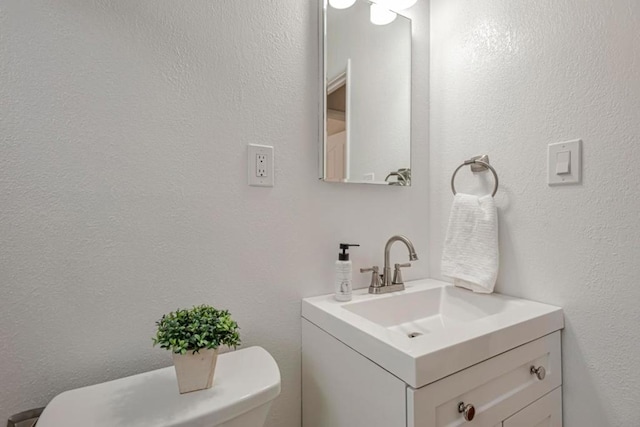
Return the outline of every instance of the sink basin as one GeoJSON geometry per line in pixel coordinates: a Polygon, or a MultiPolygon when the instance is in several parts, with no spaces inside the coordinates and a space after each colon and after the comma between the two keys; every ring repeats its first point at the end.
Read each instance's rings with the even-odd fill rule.
{"type": "Polygon", "coordinates": [[[382,295],[369,295],[366,289],[355,291],[351,302],[338,302],[330,295],[303,299],[301,316],[414,387],[421,387],[467,367],[558,330],[564,327],[562,310],[557,307],[498,294],[476,294],[440,281],[428,279],[405,283],[405,291],[382,295]]]}
{"type": "Polygon", "coordinates": [[[451,286],[439,286],[406,293],[399,292],[388,298],[378,298],[343,305],[344,309],[351,312],[392,331],[405,335],[414,334],[411,338],[421,335],[463,327],[470,322],[500,313],[508,309],[508,304],[504,299],[479,295],[451,286]]]}

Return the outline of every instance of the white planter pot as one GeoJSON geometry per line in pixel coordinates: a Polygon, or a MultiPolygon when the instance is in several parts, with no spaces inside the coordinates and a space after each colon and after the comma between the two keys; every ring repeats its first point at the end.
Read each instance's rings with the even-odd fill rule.
{"type": "Polygon", "coordinates": [[[190,351],[183,355],[172,353],[178,384],[180,394],[199,390],[211,388],[213,384],[213,379],[218,353],[218,349],[202,349],[194,354],[190,351]]]}

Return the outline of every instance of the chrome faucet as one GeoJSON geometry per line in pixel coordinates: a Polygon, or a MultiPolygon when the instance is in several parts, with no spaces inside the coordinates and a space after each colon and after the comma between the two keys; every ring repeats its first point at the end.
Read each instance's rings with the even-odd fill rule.
{"type": "Polygon", "coordinates": [[[409,260],[412,261],[418,260],[413,244],[406,236],[396,235],[390,238],[385,245],[384,254],[384,267],[383,274],[379,276],[379,266],[374,266],[367,269],[360,269],[361,273],[368,272],[372,272],[372,277],[369,289],[369,293],[376,294],[381,294],[391,292],[404,290],[405,289],[400,268],[410,267],[411,263],[401,264],[395,264],[394,274],[392,279],[390,265],[390,253],[393,243],[400,241],[405,244],[409,252],[409,260]]]}

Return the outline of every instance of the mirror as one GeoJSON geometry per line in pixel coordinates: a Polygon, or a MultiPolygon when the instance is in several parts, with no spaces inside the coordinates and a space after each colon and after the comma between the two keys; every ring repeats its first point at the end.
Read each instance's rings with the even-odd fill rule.
{"type": "Polygon", "coordinates": [[[323,114],[321,126],[322,134],[320,152],[320,178],[329,182],[364,183],[388,185],[411,185],[411,20],[398,14],[392,21],[380,26],[380,17],[371,12],[376,5],[364,0],[357,0],[350,7],[339,9],[323,2],[323,59],[324,77],[322,86],[323,114]]]}

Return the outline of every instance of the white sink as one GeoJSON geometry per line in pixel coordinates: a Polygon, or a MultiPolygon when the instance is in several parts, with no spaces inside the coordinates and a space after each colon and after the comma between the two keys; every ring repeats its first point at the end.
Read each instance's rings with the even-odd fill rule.
{"type": "Polygon", "coordinates": [[[429,279],[405,283],[407,290],[384,295],[369,295],[366,289],[355,291],[353,301],[345,303],[339,302],[329,295],[304,299],[302,305],[302,316],[309,321],[414,387],[420,387],[518,346],[534,340],[564,327],[562,310],[557,307],[498,294],[482,295],[454,287],[447,283],[429,279]]]}
{"type": "Polygon", "coordinates": [[[344,304],[343,308],[390,330],[405,335],[416,332],[421,335],[435,332],[463,327],[470,322],[500,313],[510,308],[508,303],[515,304],[513,300],[508,302],[501,298],[479,295],[450,286],[437,286],[419,290],[414,287],[413,292],[398,292],[390,295],[386,298],[378,298],[344,304]]]}

